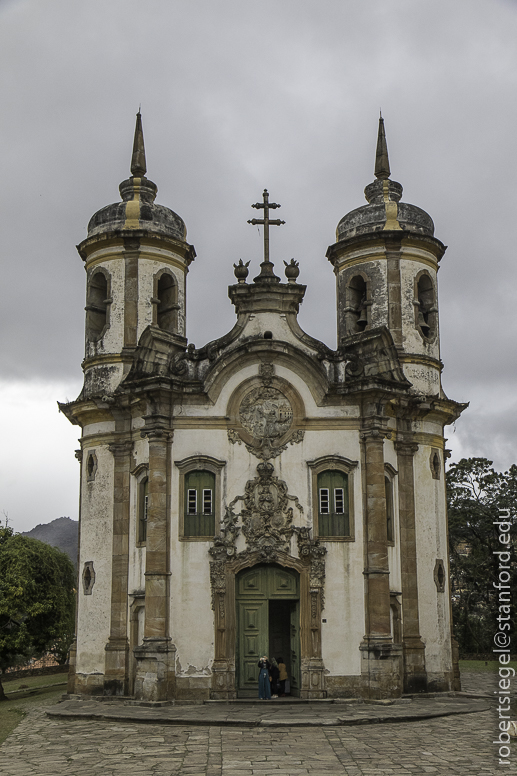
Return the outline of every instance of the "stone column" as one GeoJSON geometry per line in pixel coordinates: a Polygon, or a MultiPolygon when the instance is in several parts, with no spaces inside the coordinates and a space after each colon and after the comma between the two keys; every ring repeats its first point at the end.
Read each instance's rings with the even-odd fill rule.
{"type": "Polygon", "coordinates": [[[389,697],[400,694],[400,658],[391,636],[389,573],[387,543],[387,525],[383,445],[386,431],[379,428],[371,428],[361,433],[364,446],[365,523],[364,521],[365,543],[366,633],[360,648],[362,653],[362,673],[364,693],[367,697],[376,698],[389,697]]]}
{"type": "Polygon", "coordinates": [[[161,427],[140,432],[149,439],[149,471],[145,585],[145,613],[144,644],[134,649],[137,665],[135,683],[135,696],[140,699],[159,701],[174,697],[175,683],[175,649],[169,634],[170,586],[170,554],[169,550],[170,536],[169,522],[170,518],[170,443],[172,432],[161,427]]]}
{"type": "Polygon", "coordinates": [[[110,634],[106,648],[104,695],[127,695],[129,691],[128,686],[129,669],[128,612],[128,578],[129,544],[130,486],[131,453],[134,443],[127,441],[110,445],[109,449],[114,458],[114,484],[111,599],[110,634]]]}
{"type": "Polygon", "coordinates": [[[418,445],[409,441],[396,441],[395,446],[398,458],[398,472],[401,570],[403,621],[403,645],[404,691],[413,693],[427,691],[427,676],[425,666],[425,648],[419,632],[419,619],[416,540],[413,458],[418,449],[418,445]]]}

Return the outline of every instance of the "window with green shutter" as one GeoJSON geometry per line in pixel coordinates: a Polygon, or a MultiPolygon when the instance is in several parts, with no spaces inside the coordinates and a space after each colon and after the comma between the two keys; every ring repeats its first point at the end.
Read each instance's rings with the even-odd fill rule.
{"type": "Polygon", "coordinates": [[[318,494],[318,536],[323,537],[350,537],[349,501],[348,486],[348,475],[340,471],[328,470],[320,473],[317,478],[318,494]]]}
{"type": "Polygon", "coordinates": [[[215,475],[211,472],[203,470],[190,472],[185,475],[184,536],[189,537],[213,537],[215,533],[215,475]]]}

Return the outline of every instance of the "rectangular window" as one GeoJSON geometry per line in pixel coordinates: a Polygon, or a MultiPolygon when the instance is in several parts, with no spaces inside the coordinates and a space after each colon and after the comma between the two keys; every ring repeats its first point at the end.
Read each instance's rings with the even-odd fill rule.
{"type": "Polygon", "coordinates": [[[192,515],[197,515],[197,493],[196,489],[188,489],[187,496],[187,514],[192,515]]]}
{"type": "Polygon", "coordinates": [[[317,479],[318,493],[318,519],[317,532],[320,537],[346,538],[350,536],[349,493],[348,475],[344,472],[334,469],[319,472],[317,479]]]}
{"type": "Polygon", "coordinates": [[[184,483],[184,505],[183,536],[213,539],[215,532],[215,513],[216,509],[215,498],[215,476],[213,472],[197,469],[186,473],[184,483]]]}
{"type": "Polygon", "coordinates": [[[212,496],[212,489],[203,489],[203,515],[211,515],[213,510],[212,505],[213,501],[212,496]]]}
{"type": "Polygon", "coordinates": [[[330,506],[329,489],[327,488],[320,488],[319,492],[320,510],[319,508],[320,514],[329,514],[330,510],[330,506]]]}

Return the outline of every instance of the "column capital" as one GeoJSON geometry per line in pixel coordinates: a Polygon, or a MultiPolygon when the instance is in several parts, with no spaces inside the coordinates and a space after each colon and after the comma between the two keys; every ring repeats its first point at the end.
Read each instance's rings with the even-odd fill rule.
{"type": "Polygon", "coordinates": [[[390,430],[377,427],[372,428],[368,428],[361,430],[360,435],[360,439],[365,441],[369,440],[381,442],[385,439],[391,439],[392,433],[390,430]]]}
{"type": "Polygon", "coordinates": [[[125,441],[121,442],[114,442],[107,447],[114,457],[114,458],[123,457],[128,455],[132,452],[133,448],[133,441],[125,441]]]}
{"type": "Polygon", "coordinates": [[[145,428],[140,431],[141,438],[146,438],[150,441],[163,441],[165,442],[173,440],[174,433],[172,429],[156,428],[145,428]]]}
{"type": "Polygon", "coordinates": [[[394,441],[394,446],[396,451],[398,455],[402,455],[411,456],[415,455],[419,448],[418,444],[414,442],[406,441],[402,440],[394,441]]]}

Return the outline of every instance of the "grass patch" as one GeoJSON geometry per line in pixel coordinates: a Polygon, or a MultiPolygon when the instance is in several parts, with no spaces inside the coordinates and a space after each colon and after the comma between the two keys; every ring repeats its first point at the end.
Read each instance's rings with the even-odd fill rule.
{"type": "MultiPolygon", "coordinates": [[[[460,660],[459,663],[460,673],[497,673],[498,670],[501,664],[497,661],[469,660],[460,660]]],[[[513,667],[517,671],[517,661],[511,661],[506,666],[513,667]]]]}
{"type": "Polygon", "coordinates": [[[59,701],[67,688],[60,683],[66,680],[66,673],[48,676],[30,677],[5,683],[4,688],[10,700],[0,702],[0,746],[13,731],[28,712],[37,707],[53,705],[59,701]],[[29,685],[27,689],[8,695],[14,690],[18,690],[20,684],[29,685]],[[43,688],[44,684],[51,685],[43,688]]]}
{"type": "Polygon", "coordinates": [[[25,678],[19,678],[9,681],[3,681],[3,685],[5,693],[11,693],[14,691],[18,691],[21,685],[27,685],[27,687],[31,689],[41,687],[47,685],[54,685],[64,683],[67,681],[67,671],[59,674],[54,674],[39,676],[29,676],[25,678]]]}

